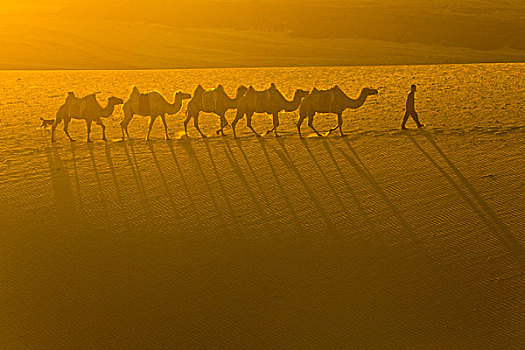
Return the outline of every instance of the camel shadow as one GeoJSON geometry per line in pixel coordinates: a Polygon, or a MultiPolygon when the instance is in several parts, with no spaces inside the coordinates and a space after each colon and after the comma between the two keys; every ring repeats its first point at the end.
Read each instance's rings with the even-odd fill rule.
{"type": "Polygon", "coordinates": [[[220,221],[221,228],[226,228],[226,221],[222,210],[219,205],[210,185],[210,183],[205,173],[201,163],[192,145],[192,141],[188,138],[180,139],[180,143],[184,149],[187,153],[190,159],[192,159],[197,167],[198,172],[199,172],[204,183],[204,187],[205,187],[209,195],[209,197],[214,208],[214,211],[217,215],[220,221]]]}
{"type": "Polygon", "coordinates": [[[247,191],[251,199],[251,202],[255,205],[257,212],[260,216],[264,216],[268,217],[269,216],[264,214],[266,213],[261,204],[255,195],[252,187],[249,183],[243,171],[241,166],[236,158],[229,142],[227,139],[223,139],[223,148],[225,155],[228,160],[233,171],[237,176],[247,191]]]}
{"type": "Polygon", "coordinates": [[[121,192],[116,173],[111,153],[111,147],[109,142],[105,142],[105,150],[106,160],[110,170],[114,184],[117,195],[117,196],[121,209],[124,207],[121,192]]]}
{"type": "Polygon", "coordinates": [[[102,206],[102,211],[105,219],[107,219],[107,215],[108,211],[106,197],[105,197],[101,179],[100,180],[100,176],[94,153],[94,144],[92,143],[87,143],[86,145],[89,153],[91,162],[95,176],[97,184],[99,195],[100,202],[102,206]]]}
{"type": "Polygon", "coordinates": [[[75,179],[75,183],[77,191],[78,199],[80,210],[80,219],[83,219],[85,216],[84,202],[83,199],[78,172],[77,161],[76,150],[77,144],[71,141],[70,145],[71,155],[74,173],[75,179]]]}
{"type": "Polygon", "coordinates": [[[234,210],[229,196],[224,185],[222,177],[218,170],[209,145],[210,141],[205,138],[203,140],[210,162],[213,171],[217,179],[217,182],[221,190],[223,198],[224,198],[228,212],[229,212],[232,220],[236,225],[237,221],[237,216],[234,210]]]}
{"type": "MultiPolygon", "coordinates": [[[[248,156],[246,154],[243,147],[243,142],[241,139],[237,138],[233,140],[236,144],[237,148],[240,152],[247,166],[250,173],[253,178],[258,189],[261,193],[264,201],[264,204],[274,217],[276,216],[275,211],[272,206],[270,201],[267,196],[265,191],[262,186],[258,176],[251,163],[248,156]]],[[[227,147],[229,147],[229,141],[225,140],[227,143],[227,147]]],[[[234,154],[233,153],[230,148],[230,153],[234,154]]]]}
{"type": "Polygon", "coordinates": [[[298,217],[287,194],[286,193],[283,185],[272,162],[267,149],[266,148],[266,141],[262,138],[257,138],[256,140],[260,145],[272,174],[276,182],[277,186],[286,205],[287,206],[292,218],[292,220],[299,231],[299,232],[304,233],[305,229],[301,221],[298,217]]]}
{"type": "Polygon", "coordinates": [[[168,147],[174,163],[180,176],[183,187],[186,194],[189,200],[192,212],[197,215],[197,208],[196,204],[189,187],[186,179],[182,170],[180,163],[177,158],[176,153],[173,146],[173,141],[171,140],[166,140],[166,143],[168,147]]]}
{"type": "Polygon", "coordinates": [[[72,230],[75,226],[77,222],[77,217],[74,204],[73,192],[69,173],[56,146],[51,146],[46,148],[46,154],[48,162],[52,185],[55,201],[56,217],[60,224],[64,225],[66,229],[72,230]]]}
{"type": "Polygon", "coordinates": [[[429,161],[438,171],[453,187],[472,210],[483,222],[494,236],[517,258],[521,265],[525,265],[525,251],[523,247],[519,242],[512,234],[494,211],[486,202],[459,170],[446,155],[429,133],[423,130],[422,133],[442,158],[459,180],[459,184],[453,179],[451,175],[436,162],[428,152],[424,150],[414,137],[408,133],[406,135],[416,147],[429,161]]]}
{"type": "MultiPolygon", "coordinates": [[[[309,144],[320,140],[314,140],[310,138],[304,138],[300,139],[301,143],[304,147],[316,166],[318,170],[321,174],[340,207],[345,212],[350,212],[350,208],[345,205],[339,194],[333,186],[322,166],[314,155],[311,149],[309,144]]],[[[322,139],[324,145],[330,158],[334,164],[336,169],[352,197],[358,208],[371,228],[372,224],[357,197],[350,186],[346,178],[343,174],[331,151],[326,142],[326,140],[322,139]]],[[[354,230],[358,231],[361,229],[355,221],[356,220],[352,220],[351,224],[354,230]]]]}
{"type": "Polygon", "coordinates": [[[323,206],[317,198],[313,191],[311,190],[306,181],[295,164],[287,149],[285,145],[285,140],[281,138],[277,138],[275,139],[283,152],[279,152],[278,150],[274,149],[276,154],[278,155],[285,166],[295,175],[299,182],[305,190],[312,203],[313,203],[321,216],[322,219],[330,230],[330,231],[335,232],[336,227],[333,223],[330,217],[323,206]]]}
{"type": "Polygon", "coordinates": [[[372,175],[360,158],[355,149],[351,146],[350,141],[346,138],[341,138],[347,147],[354,156],[355,160],[350,157],[347,153],[340,149],[338,150],[342,155],[361,177],[367,181],[370,185],[383,200],[385,202],[392,212],[405,232],[413,232],[413,230],[403,217],[395,205],[372,175]]]}
{"type": "Polygon", "coordinates": [[[179,212],[172,193],[168,185],[166,178],[158,160],[155,150],[154,146],[154,142],[147,142],[148,148],[152,156],[153,161],[156,167],[159,174],[160,179],[164,189],[165,194],[173,210],[173,213],[180,217],[180,213],[179,212]]]}
{"type": "Polygon", "coordinates": [[[138,190],[140,201],[146,205],[143,206],[145,209],[148,217],[152,217],[151,207],[143,181],[142,176],[137,160],[134,147],[134,140],[130,140],[127,142],[123,142],[119,143],[124,146],[123,147],[126,157],[129,166],[132,172],[138,190]],[[130,146],[130,150],[128,150],[128,145],[130,146]]]}

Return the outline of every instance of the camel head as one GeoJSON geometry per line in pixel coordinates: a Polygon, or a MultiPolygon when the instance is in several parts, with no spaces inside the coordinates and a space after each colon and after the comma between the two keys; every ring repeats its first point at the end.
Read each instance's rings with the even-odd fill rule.
{"type": "Polygon", "coordinates": [[[175,99],[185,100],[187,99],[189,99],[193,96],[190,94],[179,91],[178,90],[175,94],[175,99]]]}
{"type": "Polygon", "coordinates": [[[121,99],[117,97],[112,96],[108,98],[108,105],[119,105],[124,103],[125,102],[121,99]]]}
{"type": "Polygon", "coordinates": [[[248,88],[246,86],[242,85],[237,88],[236,97],[238,98],[244,96],[245,94],[248,90],[248,88]]]}
{"type": "Polygon", "coordinates": [[[368,96],[372,95],[376,95],[378,94],[378,90],[377,89],[369,88],[363,88],[362,93],[363,95],[368,96]]]}
{"type": "Polygon", "coordinates": [[[301,99],[302,99],[309,95],[310,93],[310,92],[305,90],[300,89],[296,90],[295,95],[295,96],[300,98],[301,99]]]}

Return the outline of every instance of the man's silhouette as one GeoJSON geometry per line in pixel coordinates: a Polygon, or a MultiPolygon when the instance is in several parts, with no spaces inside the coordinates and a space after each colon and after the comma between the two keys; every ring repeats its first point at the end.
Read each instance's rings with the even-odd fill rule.
{"type": "Polygon", "coordinates": [[[412,85],[410,93],[408,95],[406,103],[406,111],[402,124],[401,129],[405,130],[406,126],[405,125],[407,121],[409,116],[411,116],[416,123],[418,128],[420,128],[424,126],[424,124],[420,123],[417,112],[416,113],[415,106],[415,99],[416,85],[412,85]]]}

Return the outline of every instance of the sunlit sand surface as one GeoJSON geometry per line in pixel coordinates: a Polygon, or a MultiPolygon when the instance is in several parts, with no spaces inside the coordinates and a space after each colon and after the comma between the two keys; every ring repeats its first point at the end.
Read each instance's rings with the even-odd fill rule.
{"type": "MultiPolygon", "coordinates": [[[[170,70],[164,71],[0,72],[0,127],[0,301],[0,348],[329,348],[522,349],[524,345],[525,245],[524,64],[325,68],[170,70]],[[172,141],[166,141],[160,119],[153,128],[152,141],[146,142],[147,119],[136,115],[128,128],[133,140],[120,142],[120,109],[106,120],[108,142],[100,141],[100,127],[93,125],[92,143],[85,143],[85,123],[71,122],[70,134],[79,141],[70,143],[59,126],[54,144],[50,143],[50,131],[39,128],[41,118],[52,118],[70,90],[81,96],[98,90],[102,106],[111,94],[126,99],[135,84],[143,91],[159,90],[171,103],[175,89],[191,93],[199,83],[208,89],[222,83],[231,97],[240,83],[265,89],[273,81],[289,99],[295,89],[327,88],[336,83],[351,97],[356,97],[361,87],[377,87],[379,95],[370,97],[362,108],[344,113],[346,136],[310,137],[312,132],[303,124],[305,139],[299,140],[295,128],[298,112],[281,114],[280,139],[269,135],[257,140],[241,120],[237,128],[240,138],[215,136],[219,123],[217,116],[202,114],[200,125],[209,138],[202,140],[190,123],[190,138],[183,137],[185,110],[167,119],[172,141]],[[406,94],[412,82],[418,83],[417,105],[421,120],[428,125],[424,130],[399,131],[406,94]]],[[[337,123],[334,115],[317,115],[316,126],[323,133],[337,123]]],[[[263,133],[272,124],[270,115],[253,116],[255,130],[263,133]]]]}

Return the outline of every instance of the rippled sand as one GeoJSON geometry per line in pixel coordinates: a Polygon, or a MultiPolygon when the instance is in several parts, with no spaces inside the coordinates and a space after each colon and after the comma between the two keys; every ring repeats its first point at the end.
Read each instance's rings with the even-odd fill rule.
{"type": "MultiPolygon", "coordinates": [[[[0,347],[5,348],[405,348],[456,348],[519,349],[523,347],[525,277],[524,124],[521,104],[524,96],[523,64],[498,65],[247,69],[166,71],[2,72],[0,78],[2,88],[0,126],[0,263],[0,299],[4,305],[0,314],[0,347]],[[51,118],[69,90],[81,95],[100,90],[99,101],[111,95],[127,97],[134,83],[142,90],[157,89],[171,100],[175,90],[192,91],[199,82],[208,88],[222,82],[231,95],[240,83],[262,88],[274,81],[290,99],[294,88],[326,87],[336,83],[351,96],[356,96],[360,87],[373,86],[381,91],[359,110],[345,112],[345,130],[349,136],[298,139],[294,129],[295,113],[284,113],[281,118],[283,137],[255,139],[243,125],[239,141],[229,136],[200,139],[193,128],[190,139],[179,138],[185,111],[167,119],[174,141],[165,141],[160,121],[154,128],[153,141],[145,142],[147,118],[137,117],[129,124],[134,141],[119,142],[121,112],[107,120],[109,142],[99,141],[100,131],[95,125],[92,144],[86,144],[84,123],[74,122],[69,132],[80,141],[69,143],[59,128],[55,145],[49,142],[49,131],[40,129],[38,117],[51,118]],[[398,131],[408,86],[419,82],[417,105],[426,130],[398,131]]],[[[220,122],[212,115],[200,119],[206,133],[212,134],[220,122]]],[[[324,131],[335,124],[335,116],[321,115],[316,118],[318,128],[324,131]]],[[[269,116],[253,117],[257,130],[265,130],[272,120],[269,116]]]]}

